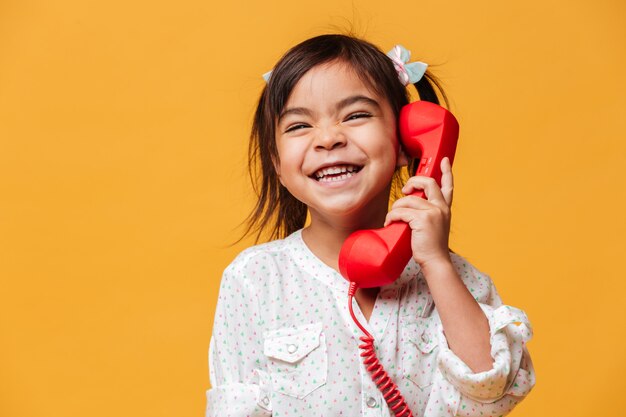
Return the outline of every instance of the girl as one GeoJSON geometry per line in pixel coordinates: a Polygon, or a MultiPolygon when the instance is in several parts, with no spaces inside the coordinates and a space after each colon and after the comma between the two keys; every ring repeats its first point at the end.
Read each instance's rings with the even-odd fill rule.
{"type": "Polygon", "coordinates": [[[371,43],[346,35],[324,35],[307,40],[288,51],[275,66],[260,97],[252,129],[250,149],[251,173],[260,161],[260,198],[250,217],[247,233],[270,231],[273,241],[246,249],[224,270],[209,353],[211,386],[208,396],[207,416],[389,416],[394,415],[362,361],[359,349],[361,332],[351,318],[347,304],[348,282],[338,273],[338,256],[342,243],[354,230],[378,228],[395,221],[408,222],[412,231],[412,259],[393,285],[357,291],[353,307],[358,319],[374,337],[376,353],[415,416],[500,416],[509,412],[534,386],[534,371],[525,345],[531,336],[529,323],[523,311],[503,305],[491,279],[448,248],[453,181],[449,160],[442,160],[442,187],[427,177],[413,176],[400,189],[406,196],[396,200],[388,213],[388,205],[405,172],[414,172],[415,162],[406,155],[397,137],[397,122],[400,109],[410,101],[406,85],[414,82],[421,99],[438,103],[435,87],[445,99],[445,95],[424,64],[407,63],[409,52],[398,46],[388,57],[371,43]],[[407,195],[424,189],[427,200],[407,195]],[[311,222],[305,227],[308,212],[311,222]]]}

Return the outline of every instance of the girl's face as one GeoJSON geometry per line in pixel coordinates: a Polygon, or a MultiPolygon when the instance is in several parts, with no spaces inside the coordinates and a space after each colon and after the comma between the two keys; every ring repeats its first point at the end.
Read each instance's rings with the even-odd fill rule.
{"type": "Polygon", "coordinates": [[[313,221],[330,221],[341,218],[354,224],[378,222],[382,223],[388,206],[390,183],[396,167],[407,163],[406,158],[399,153],[399,146],[396,134],[396,120],[388,101],[368,88],[350,66],[339,61],[313,67],[296,84],[276,124],[276,141],[279,159],[275,164],[281,183],[299,200],[308,206],[313,221]]]}

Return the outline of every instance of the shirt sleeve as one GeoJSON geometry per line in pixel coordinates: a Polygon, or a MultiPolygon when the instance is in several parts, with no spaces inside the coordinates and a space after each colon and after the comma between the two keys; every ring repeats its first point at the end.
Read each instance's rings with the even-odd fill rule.
{"type": "Polygon", "coordinates": [[[443,377],[439,393],[453,415],[463,416],[484,415],[505,415],[530,392],[535,383],[535,372],[526,346],[532,335],[532,328],[527,316],[522,310],[510,306],[504,305],[491,279],[479,271],[458,255],[453,254],[453,262],[465,283],[475,297],[489,321],[490,331],[491,353],[493,364],[492,369],[476,373],[449,348],[441,325],[438,330],[440,350],[437,363],[443,377]]]}
{"type": "Polygon", "coordinates": [[[264,372],[265,360],[260,332],[262,327],[258,296],[250,280],[250,273],[240,259],[234,261],[224,272],[220,287],[209,351],[209,371],[211,387],[207,392],[207,402],[206,417],[262,417],[271,416],[271,405],[268,375],[264,372]]]}

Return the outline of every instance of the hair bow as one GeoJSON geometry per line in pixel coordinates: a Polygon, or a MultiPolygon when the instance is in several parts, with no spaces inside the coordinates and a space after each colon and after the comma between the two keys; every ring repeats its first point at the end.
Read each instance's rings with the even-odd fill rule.
{"type": "Polygon", "coordinates": [[[408,62],[411,54],[407,49],[400,45],[397,45],[392,49],[387,54],[393,62],[398,74],[398,76],[403,85],[413,84],[420,80],[423,76],[428,66],[427,64],[419,61],[410,63],[408,62]]]}

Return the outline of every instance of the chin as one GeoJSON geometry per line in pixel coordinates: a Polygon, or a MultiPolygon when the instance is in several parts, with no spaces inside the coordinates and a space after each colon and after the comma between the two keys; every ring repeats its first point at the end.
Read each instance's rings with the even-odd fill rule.
{"type": "MultiPolygon", "coordinates": [[[[354,200],[347,202],[338,202],[321,206],[313,210],[322,217],[331,217],[339,220],[353,222],[356,220],[358,222],[372,214],[373,210],[366,204],[356,204],[354,200]]],[[[386,206],[385,211],[386,213],[386,206]]]]}

